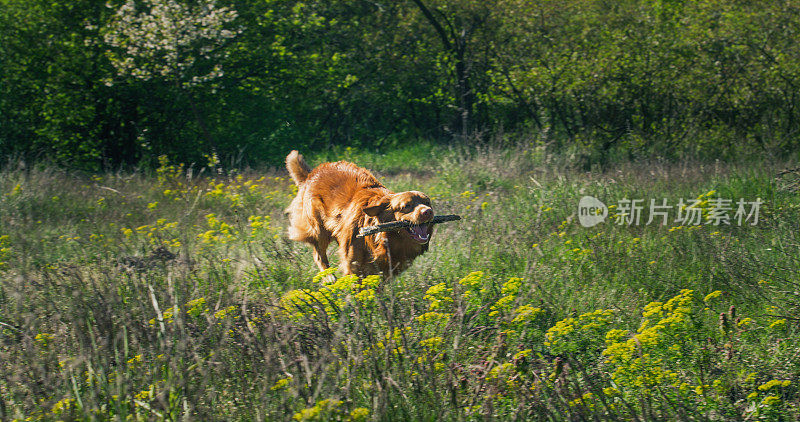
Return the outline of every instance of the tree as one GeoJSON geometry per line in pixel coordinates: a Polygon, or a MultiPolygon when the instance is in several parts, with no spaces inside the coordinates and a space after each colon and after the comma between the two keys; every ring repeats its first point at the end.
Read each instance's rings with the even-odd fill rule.
{"type": "MultiPolygon", "coordinates": [[[[220,60],[224,55],[222,47],[241,32],[242,28],[231,28],[231,24],[237,17],[236,11],[225,7],[218,7],[215,0],[200,0],[191,6],[174,0],[143,0],[139,3],[129,0],[117,8],[112,18],[102,30],[104,42],[110,47],[106,54],[116,70],[118,76],[147,81],[154,79],[161,79],[173,85],[188,96],[190,108],[208,143],[216,150],[216,145],[193,97],[192,89],[215,80],[224,74],[220,60]]],[[[114,85],[114,79],[106,79],[106,85],[114,85]]]]}
{"type": "Polygon", "coordinates": [[[458,128],[461,133],[462,137],[466,139],[470,132],[476,99],[476,95],[471,76],[473,71],[472,42],[476,32],[482,28],[492,14],[492,5],[487,2],[471,0],[447,1],[442,1],[438,4],[433,1],[412,0],[413,4],[417,7],[424,18],[433,28],[445,52],[452,62],[452,70],[455,81],[455,90],[458,103],[458,128]]]}

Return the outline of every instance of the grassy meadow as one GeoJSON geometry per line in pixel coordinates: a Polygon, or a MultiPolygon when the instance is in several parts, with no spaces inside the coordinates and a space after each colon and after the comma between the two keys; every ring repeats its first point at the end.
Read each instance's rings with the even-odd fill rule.
{"type": "Polygon", "coordinates": [[[85,175],[46,167],[7,165],[0,175],[0,419],[5,420],[599,420],[797,420],[800,416],[800,241],[800,200],[790,175],[777,175],[792,164],[766,160],[743,163],[661,163],[621,164],[591,171],[575,170],[571,157],[551,155],[541,147],[479,148],[422,146],[378,154],[349,149],[306,155],[311,164],[345,158],[372,169],[391,190],[419,189],[431,196],[437,214],[460,214],[463,220],[436,226],[430,250],[397,279],[341,277],[331,284],[322,284],[307,246],[287,240],[284,210],[296,190],[283,169],[235,170],[215,161],[185,165],[162,160],[157,170],[85,175]],[[714,198],[762,200],[758,225],[677,225],[645,224],[649,198],[676,203],[679,198],[699,198],[706,218],[714,198]],[[644,198],[646,204],[640,225],[618,225],[612,220],[588,229],[577,223],[577,203],[586,194],[613,205],[623,198],[644,198]]]}

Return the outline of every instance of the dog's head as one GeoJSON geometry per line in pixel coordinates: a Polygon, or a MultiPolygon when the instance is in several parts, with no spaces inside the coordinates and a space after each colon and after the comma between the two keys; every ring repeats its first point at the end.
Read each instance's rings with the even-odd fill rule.
{"type": "Polygon", "coordinates": [[[429,241],[432,234],[432,225],[428,223],[433,219],[434,215],[429,197],[420,191],[408,191],[373,197],[362,210],[368,215],[377,218],[382,223],[393,221],[407,221],[413,223],[413,227],[401,229],[400,232],[405,234],[416,243],[425,244],[429,241]]]}

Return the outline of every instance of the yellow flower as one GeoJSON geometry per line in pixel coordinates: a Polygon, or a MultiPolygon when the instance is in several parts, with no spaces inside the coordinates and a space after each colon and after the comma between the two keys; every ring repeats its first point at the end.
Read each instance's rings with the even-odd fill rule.
{"type": "Polygon", "coordinates": [[[501,293],[505,295],[514,295],[518,293],[520,288],[522,284],[523,279],[516,277],[512,277],[505,283],[503,285],[501,289],[501,293]]]}
{"type": "Polygon", "coordinates": [[[34,340],[42,346],[47,346],[52,340],[54,336],[52,334],[46,333],[40,333],[35,336],[34,340]]]}
{"type": "Polygon", "coordinates": [[[138,363],[142,362],[142,356],[143,355],[140,354],[136,355],[132,358],[128,360],[127,359],[127,364],[130,365],[134,365],[138,363]]]}
{"type": "Polygon", "coordinates": [[[452,315],[452,314],[448,313],[432,312],[428,312],[415,318],[417,321],[422,323],[431,322],[447,322],[452,315]]]}
{"type": "Polygon", "coordinates": [[[487,380],[496,379],[501,377],[505,375],[510,375],[514,370],[514,365],[510,363],[504,363],[491,369],[488,374],[486,378],[487,380]]]}
{"type": "Polygon", "coordinates": [[[69,398],[66,398],[61,400],[54,404],[51,410],[53,414],[58,414],[64,411],[69,410],[72,406],[73,399],[69,398]]]}
{"type": "Polygon", "coordinates": [[[442,337],[433,337],[423,340],[419,342],[420,346],[430,349],[433,349],[439,347],[443,342],[443,341],[442,337]]]}
{"type": "Polygon", "coordinates": [[[611,344],[619,342],[626,338],[629,334],[629,330],[616,329],[612,329],[607,332],[605,337],[607,344],[611,345],[611,344]]]}
{"type": "Polygon", "coordinates": [[[532,352],[532,349],[525,349],[513,355],[512,360],[517,360],[530,356],[532,352]]]}
{"type": "Polygon", "coordinates": [[[791,382],[787,380],[772,380],[759,386],[758,389],[762,391],[767,391],[773,388],[774,387],[785,387],[790,386],[791,382]]]}
{"type": "Polygon", "coordinates": [[[235,310],[235,306],[230,306],[226,308],[224,308],[219,310],[214,313],[214,317],[217,319],[223,319],[227,317],[227,315],[235,310]]]}
{"type": "Polygon", "coordinates": [[[476,271],[470,273],[459,281],[459,285],[460,284],[468,288],[473,288],[478,287],[481,283],[484,273],[481,271],[476,271]]]}
{"type": "Polygon", "coordinates": [[[366,420],[369,415],[369,411],[367,408],[359,407],[350,412],[347,420],[350,421],[357,422],[366,420]]]}
{"type": "Polygon", "coordinates": [[[722,293],[721,291],[717,290],[718,291],[714,291],[705,296],[704,301],[704,302],[708,302],[713,299],[720,296],[722,293]]]}
{"type": "Polygon", "coordinates": [[[286,377],[288,378],[279,379],[270,389],[273,391],[281,390],[286,388],[289,384],[290,379],[291,381],[291,377],[286,377]]]}
{"type": "Polygon", "coordinates": [[[187,313],[192,316],[195,317],[206,311],[206,306],[205,308],[206,301],[203,297],[187,302],[184,306],[188,309],[187,313]]]}
{"type": "Polygon", "coordinates": [[[786,319],[780,319],[773,321],[769,326],[770,328],[781,329],[785,328],[786,324],[786,319]]]}
{"type": "Polygon", "coordinates": [[[542,309],[535,307],[531,305],[522,305],[512,312],[517,315],[513,318],[512,323],[523,323],[528,322],[534,319],[538,314],[542,312],[542,309]]]}
{"type": "Polygon", "coordinates": [[[448,288],[444,282],[432,286],[428,289],[423,297],[424,299],[430,301],[429,310],[436,311],[443,306],[453,302],[452,296],[452,288],[448,288]]]}
{"type": "Polygon", "coordinates": [[[293,419],[299,421],[324,420],[329,419],[329,413],[334,411],[343,404],[343,401],[326,399],[316,403],[313,407],[301,410],[293,415],[293,419]]]}
{"type": "Polygon", "coordinates": [[[371,289],[365,289],[354,295],[354,297],[357,301],[363,303],[361,304],[366,303],[374,301],[375,297],[375,290],[371,289]]]}

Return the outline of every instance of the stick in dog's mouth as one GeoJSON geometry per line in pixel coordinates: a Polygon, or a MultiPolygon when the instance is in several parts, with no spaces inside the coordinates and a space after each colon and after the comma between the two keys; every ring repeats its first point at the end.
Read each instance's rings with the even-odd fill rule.
{"type": "MultiPolygon", "coordinates": [[[[394,221],[392,222],[384,223],[373,226],[363,227],[360,228],[356,237],[360,238],[380,232],[391,231],[402,229],[406,229],[413,238],[414,234],[409,229],[415,226],[414,224],[407,221],[394,221]]],[[[426,227],[435,224],[451,221],[456,221],[461,219],[461,217],[457,215],[437,215],[430,221],[421,225],[417,225],[420,227],[426,227]]],[[[426,232],[429,241],[430,236],[427,230],[426,232]]]]}

